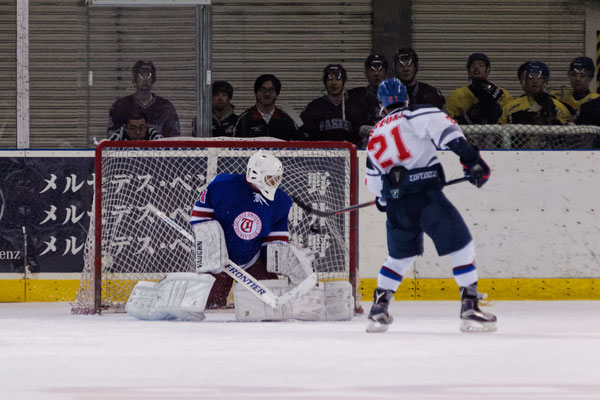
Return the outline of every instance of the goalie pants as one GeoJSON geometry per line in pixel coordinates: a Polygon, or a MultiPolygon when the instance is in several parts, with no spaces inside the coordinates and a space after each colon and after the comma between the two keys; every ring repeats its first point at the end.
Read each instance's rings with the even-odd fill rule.
{"type": "MultiPolygon", "coordinates": [[[[224,308],[227,304],[227,298],[233,283],[233,278],[232,278],[224,272],[213,275],[216,279],[209,294],[206,309],[213,309],[224,308]]],[[[278,279],[278,275],[273,273],[267,272],[265,259],[262,255],[253,265],[245,270],[258,280],[278,279]]]]}

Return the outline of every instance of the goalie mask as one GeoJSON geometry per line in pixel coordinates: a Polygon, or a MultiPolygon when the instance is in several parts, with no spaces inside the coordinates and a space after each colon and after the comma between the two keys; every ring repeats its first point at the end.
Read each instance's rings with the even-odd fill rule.
{"type": "Polygon", "coordinates": [[[253,184],[260,192],[264,196],[269,200],[274,200],[275,193],[281,182],[283,173],[283,166],[279,159],[264,150],[261,150],[252,155],[248,163],[246,177],[247,182],[253,184]]]}

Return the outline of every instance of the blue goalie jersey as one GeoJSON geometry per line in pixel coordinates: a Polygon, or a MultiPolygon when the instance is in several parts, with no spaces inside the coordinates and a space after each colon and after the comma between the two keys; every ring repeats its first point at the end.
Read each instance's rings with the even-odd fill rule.
{"type": "Polygon", "coordinates": [[[292,202],[288,195],[280,189],[277,190],[273,201],[269,201],[246,182],[245,175],[219,174],[212,180],[196,202],[191,215],[191,225],[210,220],[217,220],[223,229],[230,259],[243,268],[251,266],[258,259],[262,245],[276,241],[289,242],[288,217],[292,202]]]}

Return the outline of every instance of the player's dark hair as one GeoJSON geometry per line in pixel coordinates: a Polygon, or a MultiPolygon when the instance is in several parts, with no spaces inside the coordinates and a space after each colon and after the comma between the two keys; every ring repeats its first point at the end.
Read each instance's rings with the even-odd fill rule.
{"type": "Polygon", "coordinates": [[[230,99],[232,99],[233,93],[233,87],[228,82],[224,81],[215,81],[212,85],[212,96],[215,96],[217,93],[222,92],[226,94],[229,98],[230,99]]]}
{"type": "Polygon", "coordinates": [[[147,124],[148,122],[148,118],[146,113],[139,111],[132,111],[129,115],[126,122],[127,123],[131,120],[136,120],[143,119],[147,124]]]}
{"type": "Polygon", "coordinates": [[[275,75],[271,74],[263,74],[257,78],[254,84],[254,92],[257,93],[264,82],[271,81],[275,87],[277,95],[278,93],[279,95],[281,88],[281,83],[280,81],[275,75]]]}
{"type": "Polygon", "coordinates": [[[469,56],[466,66],[466,69],[469,70],[472,63],[476,60],[480,60],[485,62],[487,70],[488,69],[489,69],[491,65],[491,63],[489,57],[483,53],[474,53],[469,56]]]}

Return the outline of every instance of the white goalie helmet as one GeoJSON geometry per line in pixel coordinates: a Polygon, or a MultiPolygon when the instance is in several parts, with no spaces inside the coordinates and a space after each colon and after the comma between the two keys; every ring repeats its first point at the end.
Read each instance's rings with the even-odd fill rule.
{"type": "Polygon", "coordinates": [[[246,179],[249,183],[253,184],[267,199],[272,201],[274,199],[275,193],[281,182],[283,173],[283,166],[279,159],[267,151],[260,150],[250,157],[247,168],[246,179]]]}

